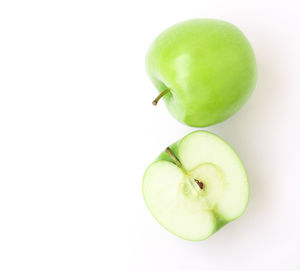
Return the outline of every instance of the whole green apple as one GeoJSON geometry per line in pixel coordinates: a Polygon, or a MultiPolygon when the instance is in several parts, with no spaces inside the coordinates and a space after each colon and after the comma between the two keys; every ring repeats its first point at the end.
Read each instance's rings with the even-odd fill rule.
{"type": "Polygon", "coordinates": [[[153,102],[154,106],[162,96],[170,113],[178,120],[190,126],[203,127],[218,123],[226,119],[232,115],[246,102],[255,86],[257,75],[256,63],[254,54],[250,44],[247,39],[239,29],[230,23],[213,19],[194,19],[177,24],[171,27],[158,36],[151,46],[147,55],[146,62],[147,72],[160,94],[153,102]]]}
{"type": "Polygon", "coordinates": [[[219,137],[211,133],[204,131],[198,131],[189,134],[179,141],[169,147],[148,167],[144,175],[143,182],[143,194],[146,205],[152,214],[161,225],[174,234],[185,239],[195,241],[199,241],[207,238],[227,223],[239,217],[245,210],[248,202],[249,190],[246,172],[240,159],[231,147],[219,137]]]}

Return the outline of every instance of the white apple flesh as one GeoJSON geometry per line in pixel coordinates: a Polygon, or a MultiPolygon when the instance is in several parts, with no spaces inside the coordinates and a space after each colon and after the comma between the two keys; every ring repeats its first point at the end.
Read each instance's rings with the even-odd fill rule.
{"type": "Polygon", "coordinates": [[[187,135],[178,143],[174,144],[163,153],[160,156],[156,161],[149,166],[145,173],[143,180],[143,194],[145,202],[149,210],[159,223],[169,231],[178,236],[187,240],[198,241],[206,239],[224,225],[240,216],[246,208],[248,200],[249,190],[246,172],[240,159],[231,147],[219,137],[211,133],[204,131],[198,131],[187,135]]]}

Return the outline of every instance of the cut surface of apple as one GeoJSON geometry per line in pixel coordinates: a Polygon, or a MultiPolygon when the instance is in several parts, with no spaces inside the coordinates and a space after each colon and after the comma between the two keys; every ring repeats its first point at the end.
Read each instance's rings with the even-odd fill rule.
{"type": "Polygon", "coordinates": [[[249,190],[246,172],[241,161],[235,152],[227,143],[217,136],[209,132],[203,131],[198,131],[189,134],[179,141],[170,146],[159,156],[157,160],[150,165],[146,171],[143,180],[143,194],[146,205],[152,214],[161,225],[174,234],[185,239],[195,241],[206,239],[224,225],[240,216],[246,208],[248,200],[249,190]]]}

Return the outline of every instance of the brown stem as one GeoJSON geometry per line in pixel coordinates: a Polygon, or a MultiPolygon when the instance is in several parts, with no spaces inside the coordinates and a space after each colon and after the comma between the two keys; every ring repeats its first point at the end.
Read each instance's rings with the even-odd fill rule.
{"type": "Polygon", "coordinates": [[[171,90],[167,89],[163,91],[155,98],[156,99],[152,101],[152,103],[155,107],[156,106],[159,100],[166,94],[171,90]]]}
{"type": "MultiPolygon", "coordinates": [[[[177,166],[180,168],[186,173],[186,171],[183,167],[181,163],[177,157],[176,157],[174,153],[170,148],[171,147],[167,147],[166,150],[165,150],[170,157],[176,165],[177,166]]],[[[194,180],[200,188],[202,191],[204,188],[204,184],[203,182],[198,180],[194,178],[193,178],[194,180]]]]}
{"type": "Polygon", "coordinates": [[[168,146],[166,149],[166,151],[171,158],[178,167],[181,168],[182,166],[181,162],[180,162],[173,152],[168,146]]]}

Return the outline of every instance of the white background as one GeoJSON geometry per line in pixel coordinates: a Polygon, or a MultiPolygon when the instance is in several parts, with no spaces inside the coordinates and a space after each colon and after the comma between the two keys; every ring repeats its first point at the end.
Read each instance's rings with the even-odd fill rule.
{"type": "Polygon", "coordinates": [[[173,270],[245,271],[250,270],[300,270],[300,176],[299,172],[300,136],[300,65],[300,22],[298,1],[227,0],[163,1],[69,1],[65,0],[37,1],[0,1],[0,270],[52,270],[173,270]],[[179,239],[162,228],[151,216],[144,204],[141,191],[141,181],[145,169],[165,147],[195,129],[179,124],[167,111],[163,102],[154,108],[151,103],[157,92],[148,79],[144,65],[145,55],[150,42],[165,28],[179,21],[200,17],[209,17],[227,20],[238,26],[250,40],[256,53],[259,72],[258,85],[250,100],[235,116],[224,122],[207,129],[216,133],[230,143],[240,156],[248,172],[251,191],[248,209],[241,218],[229,224],[204,242],[191,242],[179,239]]]}

